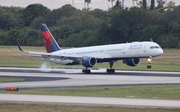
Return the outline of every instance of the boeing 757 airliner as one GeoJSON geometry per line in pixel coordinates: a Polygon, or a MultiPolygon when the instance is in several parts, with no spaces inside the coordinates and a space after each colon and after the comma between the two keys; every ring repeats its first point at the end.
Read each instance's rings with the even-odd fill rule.
{"type": "Polygon", "coordinates": [[[40,27],[42,32],[44,44],[47,52],[38,52],[24,51],[21,47],[19,43],[18,44],[19,49],[24,52],[28,52],[29,54],[40,55],[44,60],[58,64],[71,65],[77,65],[81,64],[86,68],[82,70],[82,72],[87,74],[91,73],[91,72],[89,68],[94,66],[98,63],[109,62],[110,67],[111,68],[107,69],[107,73],[115,73],[115,70],[112,68],[115,61],[122,60],[124,61],[122,62],[129,66],[136,66],[140,64],[140,58],[147,58],[148,62],[147,68],[151,68],[151,61],[153,57],[155,57],[159,56],[163,54],[163,51],[161,47],[156,43],[151,41],[137,42],[128,43],[116,44],[105,45],[95,46],[77,48],[65,49],[61,49],[46,25],[47,24],[41,24],[40,27]]]}

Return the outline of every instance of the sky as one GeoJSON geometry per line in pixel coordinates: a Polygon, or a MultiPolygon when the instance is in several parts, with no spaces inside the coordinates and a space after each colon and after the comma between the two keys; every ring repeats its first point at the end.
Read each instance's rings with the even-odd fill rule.
{"type": "MultiPolygon", "coordinates": [[[[52,9],[56,9],[61,7],[66,4],[72,4],[72,0],[0,0],[0,5],[3,6],[16,6],[25,7],[29,5],[29,4],[38,3],[42,4],[52,10],[52,9]]],[[[91,0],[90,8],[94,9],[97,8],[101,9],[106,10],[110,7],[111,7],[111,3],[106,0],[91,0]]],[[[79,9],[83,9],[84,7],[84,0],[74,0],[74,6],[79,9]]],[[[126,8],[127,7],[133,6],[133,4],[132,0],[124,0],[124,4],[126,8]]],[[[176,5],[180,5],[180,0],[173,0],[176,4],[176,5]]],[[[147,1],[149,4],[151,0],[147,0],[147,1]]],[[[166,0],[164,0],[168,2],[172,0],[166,0]]]]}

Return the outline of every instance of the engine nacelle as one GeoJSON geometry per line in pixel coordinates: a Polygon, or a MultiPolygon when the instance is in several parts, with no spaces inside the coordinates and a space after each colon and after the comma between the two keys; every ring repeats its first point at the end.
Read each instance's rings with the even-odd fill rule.
{"type": "Polygon", "coordinates": [[[96,65],[97,63],[97,59],[93,57],[84,57],[82,60],[82,65],[86,67],[92,67],[96,65]]]}
{"type": "Polygon", "coordinates": [[[134,59],[129,59],[123,60],[123,63],[130,66],[136,66],[140,64],[141,60],[138,58],[134,59]]]}

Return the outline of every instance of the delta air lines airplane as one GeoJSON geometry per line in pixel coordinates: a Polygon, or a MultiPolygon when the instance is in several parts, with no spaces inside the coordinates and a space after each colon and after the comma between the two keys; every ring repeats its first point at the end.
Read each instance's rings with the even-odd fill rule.
{"type": "Polygon", "coordinates": [[[107,73],[115,73],[115,70],[112,68],[114,63],[115,62],[119,60],[123,60],[123,63],[129,66],[136,66],[140,64],[140,58],[147,58],[148,61],[147,68],[151,68],[151,61],[153,57],[155,57],[159,56],[163,54],[163,51],[161,47],[156,43],[151,41],[137,42],[128,43],[116,44],[105,45],[95,46],[85,47],[66,49],[61,49],[46,25],[47,24],[41,24],[40,27],[42,32],[44,44],[47,52],[38,52],[24,51],[21,47],[19,43],[17,41],[19,49],[24,52],[28,52],[30,54],[37,55],[41,55],[41,56],[44,60],[58,64],[71,65],[77,65],[81,64],[86,68],[82,70],[82,72],[87,74],[91,73],[90,69],[89,68],[94,66],[98,63],[110,62],[109,63],[110,67],[107,69],[107,73]]]}

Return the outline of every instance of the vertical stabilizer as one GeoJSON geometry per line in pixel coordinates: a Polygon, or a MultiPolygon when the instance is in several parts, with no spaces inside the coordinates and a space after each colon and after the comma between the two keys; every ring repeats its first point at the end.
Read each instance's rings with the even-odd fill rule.
{"type": "Polygon", "coordinates": [[[53,36],[46,25],[47,24],[42,23],[44,24],[40,24],[40,28],[42,32],[44,44],[46,48],[46,51],[49,53],[54,52],[60,50],[61,50],[61,49],[57,43],[53,36]]]}

